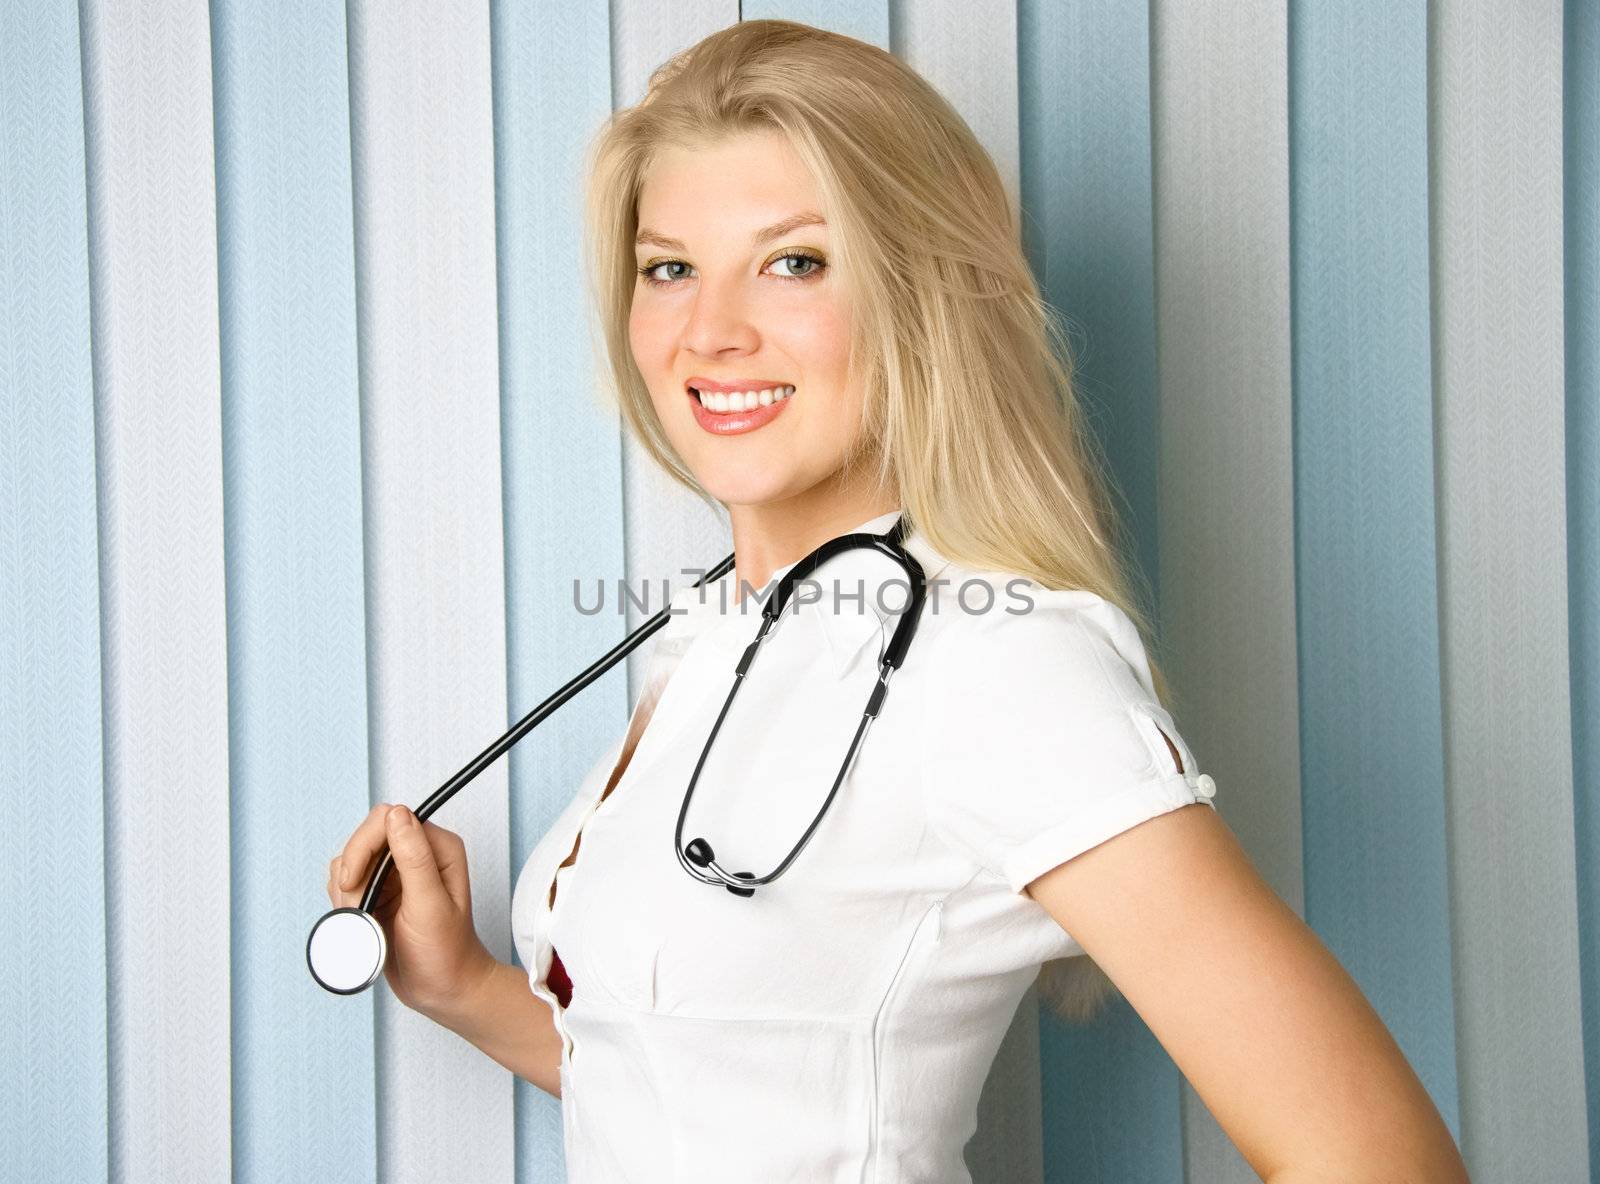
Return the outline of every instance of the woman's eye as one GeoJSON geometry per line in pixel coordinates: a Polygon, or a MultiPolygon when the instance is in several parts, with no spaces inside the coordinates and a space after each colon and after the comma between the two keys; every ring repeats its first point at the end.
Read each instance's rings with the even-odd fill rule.
{"type": "Polygon", "coordinates": [[[659,269],[667,267],[683,267],[688,266],[680,261],[669,260],[638,268],[639,274],[645,278],[647,282],[659,285],[673,282],[682,276],[676,276],[666,279],[657,278],[656,273],[659,269]]]}
{"type": "Polygon", "coordinates": [[[776,258],[772,263],[776,265],[789,261],[797,261],[803,265],[810,265],[803,268],[798,275],[791,273],[787,274],[779,273],[784,278],[800,279],[808,277],[822,270],[826,265],[820,257],[802,252],[793,252],[776,258]]]}
{"type": "MultiPolygon", "coordinates": [[[[809,252],[796,251],[787,253],[772,260],[768,267],[783,265],[788,269],[772,272],[778,278],[789,280],[808,280],[827,268],[824,258],[809,252]]],[[[664,260],[636,268],[638,274],[648,283],[654,286],[668,286],[686,277],[684,273],[660,275],[662,269],[681,268],[686,272],[690,266],[681,260],[664,260]]]]}

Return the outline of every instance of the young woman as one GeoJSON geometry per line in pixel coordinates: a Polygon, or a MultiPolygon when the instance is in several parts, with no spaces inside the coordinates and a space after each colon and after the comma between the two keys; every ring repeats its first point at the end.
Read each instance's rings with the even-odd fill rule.
{"type": "MultiPolygon", "coordinates": [[[[1443,1122],[1382,1022],[1320,941],[1261,879],[1212,804],[1215,787],[1174,725],[1159,668],[1149,660],[1101,471],[1073,395],[1065,348],[1021,252],[1006,193],[990,159],[946,101],[890,53],[787,21],[748,21],[713,35],[659,69],[644,100],[606,124],[591,164],[588,215],[599,313],[624,420],[653,458],[686,487],[727,507],[737,566],[705,590],[681,580],[626,735],[600,759],[521,871],[512,918],[523,970],[496,961],[473,932],[465,850],[457,835],[386,805],[374,809],[330,869],[329,897],[348,905],[385,844],[394,850],[399,882],[380,908],[394,952],[386,972],[395,995],[562,1100],[572,1181],[961,1181],[981,1087],[1022,993],[1045,966],[1044,993],[1065,1015],[1088,1017],[1114,983],[1150,1027],[1252,1166],[1269,1181],[1463,1181],[1464,1168],[1443,1122]],[[693,878],[670,847],[685,792],[774,581],[824,542],[850,532],[886,533],[902,520],[929,584],[912,647],[827,814],[786,873],[747,897],[693,878]]],[[[820,594],[781,618],[701,769],[685,837],[706,836],[726,867],[771,871],[805,831],[832,782],[878,673],[874,657],[906,603],[900,569],[869,552],[851,551],[813,573],[820,594]]]]}

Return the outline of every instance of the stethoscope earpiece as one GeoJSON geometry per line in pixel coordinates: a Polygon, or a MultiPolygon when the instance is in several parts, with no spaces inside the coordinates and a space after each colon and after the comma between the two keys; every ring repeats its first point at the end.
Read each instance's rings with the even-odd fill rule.
{"type": "Polygon", "coordinates": [[[337,994],[356,994],[366,989],[381,975],[386,961],[387,943],[382,925],[369,913],[355,907],[341,907],[327,913],[313,926],[306,947],[307,963],[314,978],[324,989],[337,994]]]}
{"type": "Polygon", "coordinates": [[[754,887],[744,887],[728,882],[729,876],[746,880],[756,880],[755,874],[747,871],[743,872],[727,873],[716,864],[714,851],[704,838],[694,838],[684,849],[685,856],[698,867],[704,870],[708,868],[722,878],[722,886],[735,895],[748,898],[754,895],[754,887]]]}

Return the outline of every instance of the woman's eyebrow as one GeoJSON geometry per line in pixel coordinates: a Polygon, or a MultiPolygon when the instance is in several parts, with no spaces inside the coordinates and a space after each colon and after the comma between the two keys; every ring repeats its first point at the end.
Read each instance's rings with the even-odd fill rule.
{"type": "MultiPolygon", "coordinates": [[[[757,246],[786,234],[802,226],[813,225],[827,226],[821,215],[811,211],[803,211],[756,232],[752,239],[752,244],[757,246]]],[[[670,250],[687,251],[686,246],[680,241],[660,234],[650,229],[641,227],[635,239],[635,245],[653,245],[670,250]]]]}

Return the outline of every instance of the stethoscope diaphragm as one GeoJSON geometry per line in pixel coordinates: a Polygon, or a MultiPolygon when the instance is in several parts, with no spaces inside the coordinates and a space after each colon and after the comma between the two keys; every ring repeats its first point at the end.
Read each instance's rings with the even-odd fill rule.
{"type": "Polygon", "coordinates": [[[327,991],[346,995],[359,993],[374,983],[382,972],[386,961],[387,945],[383,927],[371,914],[355,907],[341,907],[326,913],[313,927],[308,938],[306,952],[307,962],[314,979],[327,991]]]}

